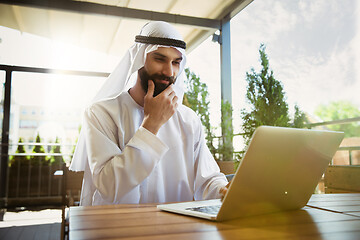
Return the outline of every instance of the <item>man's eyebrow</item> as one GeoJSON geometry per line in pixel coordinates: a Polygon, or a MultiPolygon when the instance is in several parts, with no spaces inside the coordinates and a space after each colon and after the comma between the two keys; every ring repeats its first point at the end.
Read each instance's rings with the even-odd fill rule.
{"type": "Polygon", "coordinates": [[[160,53],[154,52],[153,55],[158,55],[156,56],[166,58],[168,57],[160,53]]]}
{"type": "MultiPolygon", "coordinates": [[[[167,56],[157,52],[154,52],[153,54],[159,57],[165,58],[169,58],[167,56]]],[[[179,57],[179,58],[174,59],[177,61],[182,61],[183,57],[179,57]]]]}

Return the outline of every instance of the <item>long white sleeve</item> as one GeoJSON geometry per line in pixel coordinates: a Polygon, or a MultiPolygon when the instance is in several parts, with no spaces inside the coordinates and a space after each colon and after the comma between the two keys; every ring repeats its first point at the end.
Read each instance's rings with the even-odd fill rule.
{"type": "Polygon", "coordinates": [[[117,202],[121,199],[134,188],[140,184],[150,174],[157,163],[168,149],[166,145],[154,135],[144,128],[140,127],[122,151],[117,144],[117,133],[113,131],[117,128],[112,128],[110,119],[106,119],[106,115],[96,116],[90,107],[85,116],[86,141],[88,149],[89,164],[93,179],[93,183],[103,199],[109,202],[117,202]]]}

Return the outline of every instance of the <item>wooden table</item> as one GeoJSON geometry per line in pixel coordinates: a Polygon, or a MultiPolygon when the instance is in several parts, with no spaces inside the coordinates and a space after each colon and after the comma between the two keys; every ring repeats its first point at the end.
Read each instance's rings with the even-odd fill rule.
{"type": "Polygon", "coordinates": [[[268,239],[360,239],[360,194],[320,194],[313,195],[307,206],[300,210],[251,217],[223,222],[213,222],[196,218],[160,211],[156,208],[156,204],[120,205],[82,207],[70,207],[70,240],[87,239],[158,239],[168,239],[172,240],[183,239],[268,239]]]}

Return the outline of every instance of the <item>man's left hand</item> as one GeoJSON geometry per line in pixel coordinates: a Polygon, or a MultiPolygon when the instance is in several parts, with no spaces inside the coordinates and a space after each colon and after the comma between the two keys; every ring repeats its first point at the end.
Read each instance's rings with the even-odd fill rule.
{"type": "Polygon", "coordinates": [[[220,188],[219,192],[221,195],[221,199],[222,201],[225,196],[227,192],[230,185],[230,181],[227,185],[221,188],[220,188]]]}

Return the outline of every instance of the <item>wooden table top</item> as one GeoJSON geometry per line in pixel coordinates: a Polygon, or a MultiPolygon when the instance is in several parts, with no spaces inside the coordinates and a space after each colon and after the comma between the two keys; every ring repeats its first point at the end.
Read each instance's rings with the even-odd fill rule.
{"type": "Polygon", "coordinates": [[[292,239],[360,239],[360,194],[319,194],[313,196],[305,207],[299,210],[270,214],[239,219],[223,222],[215,222],[161,211],[156,208],[156,204],[137,204],[115,205],[83,207],[70,207],[70,239],[153,239],[169,239],[173,240],[180,239],[292,239]]]}

